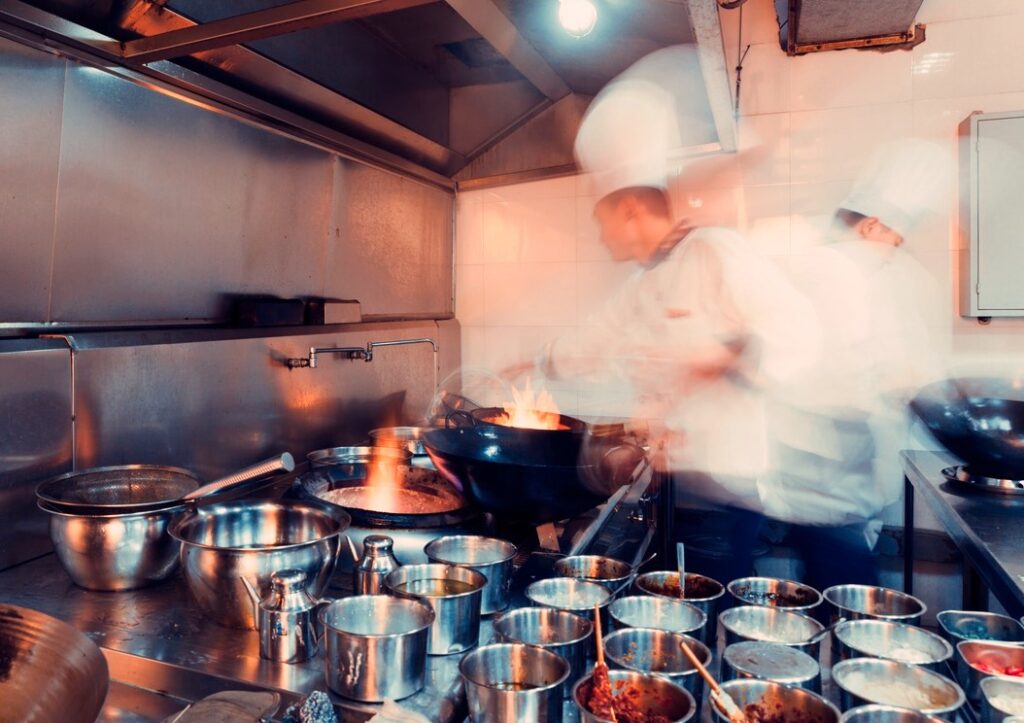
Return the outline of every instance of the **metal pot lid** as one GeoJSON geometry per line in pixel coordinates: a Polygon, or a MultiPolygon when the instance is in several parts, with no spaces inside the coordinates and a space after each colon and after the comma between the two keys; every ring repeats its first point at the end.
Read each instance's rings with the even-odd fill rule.
{"type": "Polygon", "coordinates": [[[200,487],[200,481],[190,471],[175,467],[152,465],[123,465],[103,467],[67,473],[43,482],[36,489],[37,498],[56,510],[71,513],[89,510],[99,513],[114,514],[158,507],[175,501],[200,487]]]}

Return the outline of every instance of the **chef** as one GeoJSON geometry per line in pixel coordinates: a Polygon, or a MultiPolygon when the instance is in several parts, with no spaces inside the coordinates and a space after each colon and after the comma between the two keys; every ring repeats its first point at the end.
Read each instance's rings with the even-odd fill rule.
{"type": "Polygon", "coordinates": [[[897,452],[905,446],[904,404],[918,387],[942,374],[945,350],[939,341],[943,304],[932,276],[903,247],[920,220],[945,202],[950,160],[942,149],[923,141],[911,139],[884,145],[873,154],[834,215],[826,243],[793,262],[796,285],[814,304],[822,331],[822,362],[802,375],[798,383],[775,387],[768,408],[772,464],[761,484],[766,515],[791,524],[789,536],[806,564],[805,581],[819,589],[842,583],[878,583],[874,549],[881,529],[883,510],[898,500],[902,487],[897,452]]]}
{"type": "Polygon", "coordinates": [[[575,142],[577,160],[597,199],[593,212],[603,243],[616,261],[637,263],[636,273],[572,335],[555,340],[542,351],[535,364],[551,379],[601,378],[612,384],[623,382],[633,390],[633,416],[650,421],[659,431],[662,465],[672,473],[680,500],[724,511],[732,555],[714,574],[727,579],[749,574],[760,506],[756,481],[764,471],[767,450],[763,404],[764,385],[790,379],[814,361],[817,331],[810,306],[775,268],[752,253],[732,229],[701,226],[697,219],[677,218],[668,193],[670,155],[707,131],[687,110],[687,102],[700,97],[698,63],[691,47],[666,48],[638,62],[600,92],[584,117],[575,142]]]}

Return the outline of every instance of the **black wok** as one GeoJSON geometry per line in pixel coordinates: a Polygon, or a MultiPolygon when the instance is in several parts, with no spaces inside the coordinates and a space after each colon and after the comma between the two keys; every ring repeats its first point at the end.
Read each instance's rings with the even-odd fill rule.
{"type": "Polygon", "coordinates": [[[473,427],[428,430],[424,436],[424,446],[439,471],[484,510],[536,524],[578,515],[603,501],[607,497],[589,488],[586,479],[595,475],[591,464],[580,461],[582,436],[574,432],[530,430],[486,424],[473,427]]]}
{"type": "Polygon", "coordinates": [[[1007,380],[994,378],[963,378],[946,380],[924,387],[910,403],[911,409],[926,426],[938,442],[969,465],[975,473],[998,478],[1024,479],[1024,389],[1007,380]]]}

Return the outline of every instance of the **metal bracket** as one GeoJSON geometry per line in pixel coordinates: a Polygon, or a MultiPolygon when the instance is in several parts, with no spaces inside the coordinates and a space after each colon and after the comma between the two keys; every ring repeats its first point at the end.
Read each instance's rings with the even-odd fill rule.
{"type": "Polygon", "coordinates": [[[435,340],[428,338],[418,338],[377,342],[368,342],[366,347],[311,347],[307,358],[288,358],[285,363],[289,369],[302,368],[318,368],[318,356],[324,354],[335,354],[351,360],[361,359],[367,362],[373,361],[374,349],[380,347],[400,346],[425,343],[430,344],[435,354],[439,351],[435,340]]]}

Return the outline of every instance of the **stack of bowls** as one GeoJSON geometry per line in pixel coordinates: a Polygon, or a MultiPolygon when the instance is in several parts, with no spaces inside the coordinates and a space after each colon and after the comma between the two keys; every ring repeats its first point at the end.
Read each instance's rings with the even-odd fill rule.
{"type": "Polygon", "coordinates": [[[319,619],[323,628],[326,681],[331,690],[346,698],[366,702],[380,702],[388,699],[397,700],[410,696],[423,688],[429,630],[435,618],[433,611],[422,602],[383,595],[364,595],[335,600],[320,610],[319,619]]]}
{"type": "Polygon", "coordinates": [[[570,673],[569,663],[561,656],[537,646],[515,643],[504,643],[483,646],[463,657],[458,666],[465,689],[470,718],[475,723],[504,723],[508,721],[535,721],[539,723],[561,723],[563,708],[563,686],[570,673]]]}
{"type": "Polygon", "coordinates": [[[880,704],[908,708],[949,720],[955,720],[958,711],[965,703],[965,694],[958,685],[945,677],[925,668],[892,661],[872,658],[857,658],[838,662],[832,668],[832,680],[840,692],[840,699],[843,710],[866,704],[880,704]]]}
{"type": "MultiPolygon", "coordinates": [[[[698,714],[698,707],[692,695],[685,689],[666,679],[653,675],[627,670],[610,670],[608,674],[613,695],[618,695],[627,689],[635,693],[634,703],[641,710],[648,710],[654,714],[663,716],[671,723],[684,723],[698,714]]],[[[583,723],[608,723],[608,719],[599,717],[590,712],[587,706],[592,686],[592,675],[588,675],[575,684],[572,694],[572,699],[583,723]]]]}
{"type": "Polygon", "coordinates": [[[510,597],[509,592],[514,558],[518,552],[516,546],[502,539],[472,535],[451,535],[435,539],[424,547],[424,551],[430,562],[461,566],[472,569],[483,575],[487,581],[483,591],[481,606],[481,615],[488,615],[501,611],[508,607],[510,597]]]}
{"type": "Polygon", "coordinates": [[[469,568],[435,563],[401,566],[389,574],[384,580],[385,590],[397,597],[420,600],[432,609],[435,617],[429,631],[427,654],[432,655],[445,655],[462,652],[476,646],[479,639],[482,593],[487,581],[483,575],[469,568]]]}
{"type": "Polygon", "coordinates": [[[564,657],[570,663],[570,673],[564,684],[563,694],[568,698],[573,684],[585,673],[588,654],[591,650],[594,627],[590,620],[567,611],[541,607],[526,607],[510,611],[496,618],[493,624],[494,633],[499,641],[521,643],[539,646],[564,657]]]}
{"type": "Polygon", "coordinates": [[[916,626],[880,620],[844,620],[833,626],[833,661],[862,657],[871,657],[924,666],[942,673],[946,663],[951,660],[954,651],[951,645],[942,637],[916,626]]]}
{"type": "Polygon", "coordinates": [[[604,639],[605,655],[610,668],[629,670],[653,674],[667,679],[683,687],[691,693],[699,706],[703,695],[703,679],[680,647],[686,646],[706,668],[711,664],[711,651],[701,642],[687,635],[646,628],[625,628],[612,633],[604,639]]]}
{"type": "Polygon", "coordinates": [[[874,619],[918,625],[927,608],[919,599],[908,594],[887,588],[866,585],[850,584],[830,587],[823,592],[823,597],[831,606],[833,622],[843,618],[850,620],[867,619],[874,619]]]}
{"type": "Polygon", "coordinates": [[[706,616],[707,620],[704,640],[713,647],[717,639],[717,625],[720,602],[725,593],[725,587],[714,579],[693,573],[685,573],[685,587],[683,591],[688,593],[681,598],[680,593],[680,582],[678,572],[651,572],[639,575],[634,582],[634,589],[642,594],[668,598],[677,600],[682,599],[700,609],[706,616]]]}

